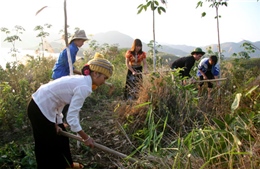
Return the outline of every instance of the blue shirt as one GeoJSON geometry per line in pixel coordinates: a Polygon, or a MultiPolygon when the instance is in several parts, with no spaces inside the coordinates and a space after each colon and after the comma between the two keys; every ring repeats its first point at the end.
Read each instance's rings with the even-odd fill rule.
{"type": "MultiPolygon", "coordinates": [[[[58,59],[55,64],[53,69],[51,70],[53,71],[52,75],[52,79],[56,79],[61,77],[64,76],[70,75],[69,62],[68,64],[67,49],[66,47],[60,54],[58,59]]],[[[76,60],[76,56],[79,49],[78,48],[73,41],[69,46],[71,56],[72,64],[74,64],[76,60]]],[[[74,70],[74,67],[73,68],[74,70]]]]}
{"type": "Polygon", "coordinates": [[[217,76],[219,75],[219,66],[218,64],[214,65],[211,66],[209,63],[209,58],[203,58],[200,62],[198,66],[198,69],[197,76],[202,76],[200,72],[200,70],[204,73],[208,72],[206,71],[211,71],[212,75],[217,76]]]}

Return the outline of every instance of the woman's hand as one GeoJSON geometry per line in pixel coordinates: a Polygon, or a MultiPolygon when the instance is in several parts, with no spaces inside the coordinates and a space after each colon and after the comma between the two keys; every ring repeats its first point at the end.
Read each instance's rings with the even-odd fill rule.
{"type": "Polygon", "coordinates": [[[94,140],[82,130],[78,132],[78,133],[81,137],[82,138],[85,145],[90,147],[91,148],[95,147],[94,146],[94,140]]]}
{"type": "Polygon", "coordinates": [[[62,128],[61,128],[57,125],[59,124],[55,124],[56,131],[58,134],[61,130],[62,132],[62,128]]]}
{"type": "Polygon", "coordinates": [[[89,148],[94,148],[94,140],[89,136],[87,139],[83,140],[83,141],[85,145],[91,147],[89,148]]]}

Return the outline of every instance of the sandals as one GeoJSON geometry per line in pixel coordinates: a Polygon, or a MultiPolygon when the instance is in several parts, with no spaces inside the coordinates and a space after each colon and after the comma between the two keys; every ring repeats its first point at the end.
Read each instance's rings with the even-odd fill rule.
{"type": "Polygon", "coordinates": [[[72,163],[71,168],[65,168],[68,169],[83,169],[84,167],[85,166],[81,163],[77,162],[73,162],[73,165],[72,163]]]}

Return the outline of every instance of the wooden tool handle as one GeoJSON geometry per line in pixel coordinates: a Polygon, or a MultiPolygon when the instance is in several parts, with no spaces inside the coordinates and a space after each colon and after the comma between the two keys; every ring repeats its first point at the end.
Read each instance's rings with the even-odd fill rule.
{"type": "Polygon", "coordinates": [[[106,82],[104,83],[110,87],[114,86],[113,85],[112,83],[106,82]]]}
{"type": "Polygon", "coordinates": [[[200,80],[196,81],[196,83],[205,82],[215,82],[220,81],[227,80],[227,78],[220,78],[216,79],[212,79],[200,80]]]}
{"type": "MultiPolygon", "coordinates": [[[[127,156],[127,155],[121,153],[111,149],[107,147],[102,145],[95,142],[94,141],[94,146],[99,149],[106,152],[113,154],[122,158],[125,158],[134,163],[137,162],[138,162],[138,160],[127,156]]],[[[65,131],[59,131],[59,135],[60,134],[67,137],[75,139],[81,142],[84,142],[82,138],[78,136],[65,131]]]]}

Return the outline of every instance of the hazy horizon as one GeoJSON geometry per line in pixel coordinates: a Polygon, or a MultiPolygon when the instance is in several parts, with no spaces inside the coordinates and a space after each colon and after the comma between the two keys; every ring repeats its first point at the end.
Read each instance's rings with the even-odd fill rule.
{"type": "MultiPolygon", "coordinates": [[[[111,31],[117,31],[135,38],[139,38],[144,42],[148,42],[153,39],[153,22],[152,13],[150,9],[137,15],[137,6],[143,3],[147,3],[143,0],[112,0],[108,1],[100,0],[91,1],[77,0],[77,3],[71,1],[67,1],[67,8],[69,31],[70,33],[76,26],[85,30],[86,34],[94,34],[111,31]]],[[[184,1],[176,0],[172,0],[167,2],[167,6],[161,5],[166,9],[166,13],[159,15],[156,11],[155,18],[155,27],[156,41],[160,44],[167,44],[195,46],[203,46],[217,43],[217,31],[215,15],[215,9],[210,7],[208,2],[204,2],[202,7],[196,8],[198,0],[188,0],[184,1]],[[201,17],[202,12],[207,12],[206,17],[201,17]]],[[[10,9],[19,15],[8,15],[8,17],[1,17],[0,27],[6,27],[11,29],[16,25],[23,26],[29,33],[33,31],[34,27],[38,25],[43,25],[47,23],[52,25],[51,32],[57,35],[64,26],[64,22],[63,1],[59,0],[10,0],[1,2],[0,11],[0,16],[5,16],[10,13],[10,9]],[[44,6],[49,6],[36,16],[35,13],[44,6]],[[27,9],[21,8],[25,4],[30,4],[30,8],[27,9]]],[[[219,20],[220,30],[220,43],[231,42],[239,42],[244,39],[254,42],[260,40],[260,24],[259,20],[260,12],[260,3],[255,0],[228,0],[228,7],[222,6],[218,9],[221,16],[219,20]]],[[[51,35],[50,41],[54,41],[56,36],[51,35]]]]}

